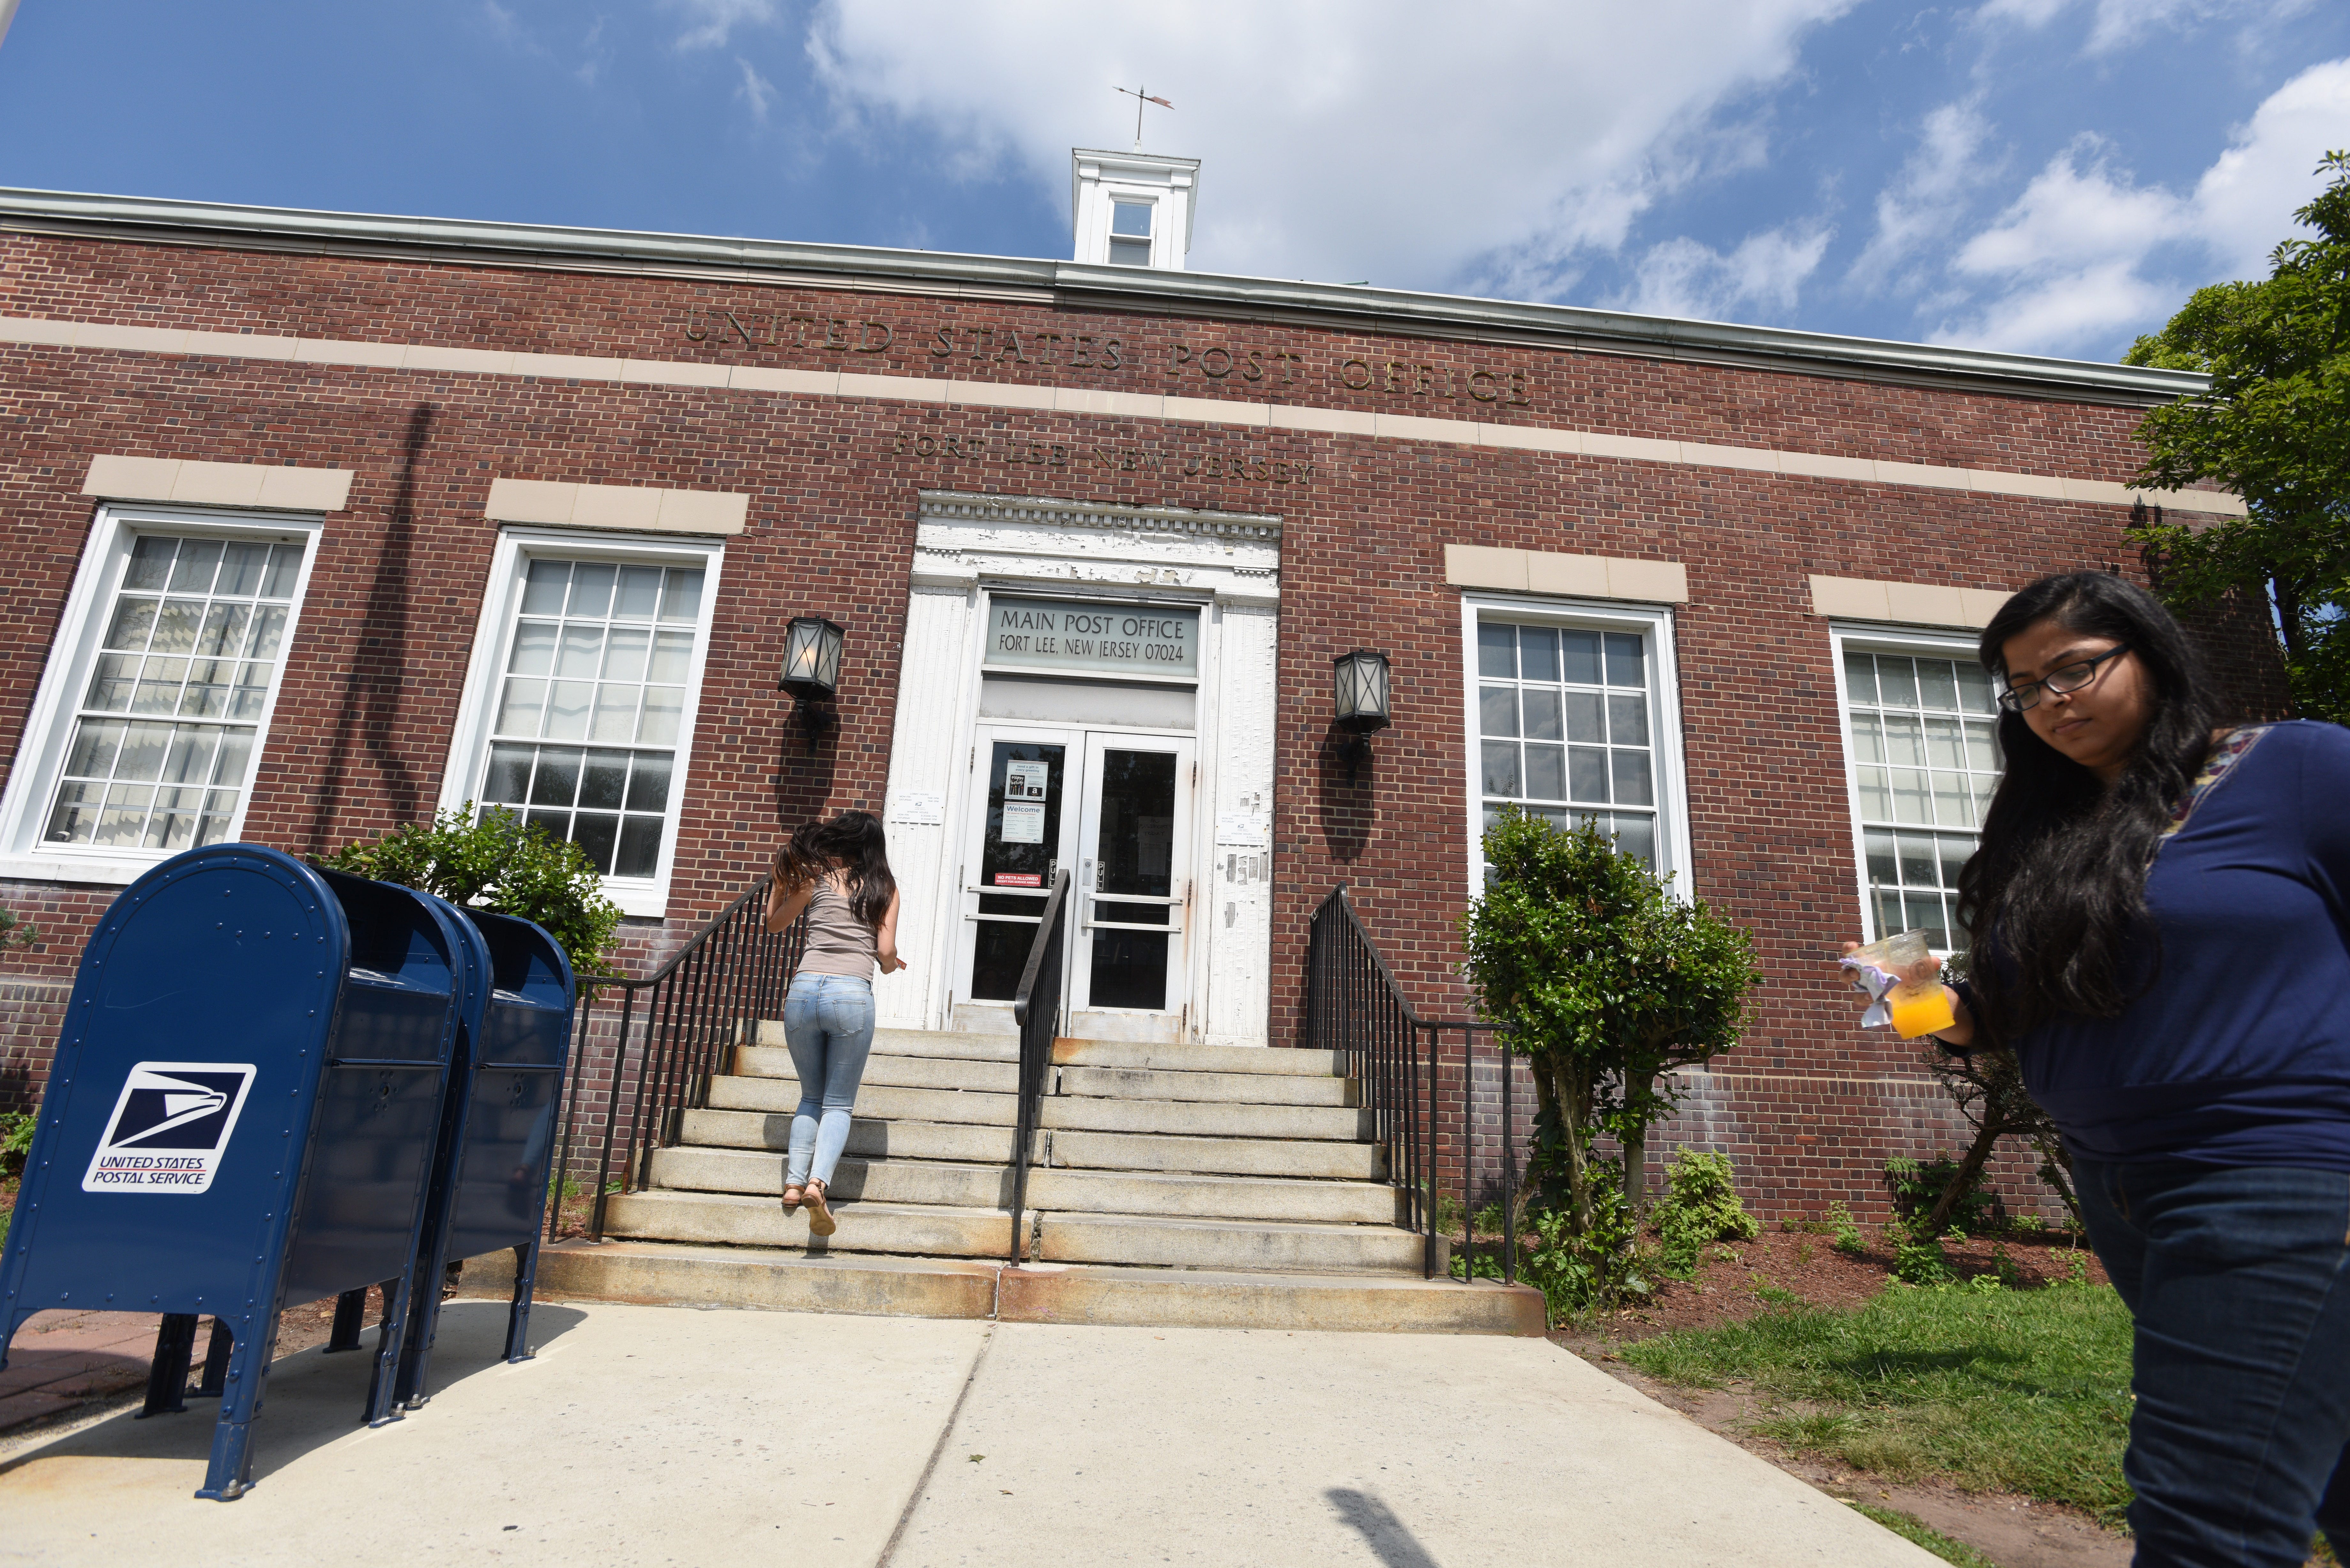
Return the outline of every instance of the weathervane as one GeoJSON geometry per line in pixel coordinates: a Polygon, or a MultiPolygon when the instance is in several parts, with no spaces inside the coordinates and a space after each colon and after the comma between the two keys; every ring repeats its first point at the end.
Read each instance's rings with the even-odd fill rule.
{"type": "Polygon", "coordinates": [[[1145,106],[1154,104],[1172,109],[1174,106],[1165,99],[1148,95],[1146,86],[1130,90],[1120,86],[1114,88],[1120,93],[1137,98],[1137,129],[1134,151],[1142,151],[1142,119],[1145,106]]]}

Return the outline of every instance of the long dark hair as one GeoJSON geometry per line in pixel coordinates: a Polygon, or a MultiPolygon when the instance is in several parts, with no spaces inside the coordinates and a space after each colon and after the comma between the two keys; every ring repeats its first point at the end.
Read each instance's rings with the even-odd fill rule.
{"type": "Polygon", "coordinates": [[[2159,940],[2146,919],[2144,885],[2160,838],[2210,747],[2213,713],[2201,659],[2169,613],[2148,592],[2112,574],[2081,572],[2045,576],[2010,598],[1981,635],[1978,656],[1996,685],[2005,685],[2004,644],[2043,620],[2127,645],[2149,685],[2149,718],[2137,747],[2111,787],[2034,735],[2021,713],[2002,711],[1997,730],[2006,765],[1985,819],[1979,850],[1960,873],[1959,913],[1977,952],[1970,970],[1974,1012],[1994,1042],[2008,1044],[2058,1012],[2110,1017],[2121,1012],[2159,971],[2159,940]]]}
{"type": "Polygon", "coordinates": [[[835,859],[840,862],[847,901],[856,919],[878,929],[896,892],[896,883],[888,863],[885,829],[879,818],[865,811],[848,810],[828,822],[811,822],[800,827],[775,857],[775,874],[791,892],[833,872],[835,859]]]}

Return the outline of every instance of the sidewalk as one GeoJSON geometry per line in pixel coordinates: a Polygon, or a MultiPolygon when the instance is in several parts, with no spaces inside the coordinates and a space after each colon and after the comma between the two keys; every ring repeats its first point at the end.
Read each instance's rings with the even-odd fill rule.
{"type": "Polygon", "coordinates": [[[927,1568],[997,1563],[1452,1565],[1521,1560],[1647,1564],[1930,1565],[1936,1561],[1777,1469],[1542,1341],[1488,1337],[1078,1327],[545,1303],[533,1314],[539,1358],[516,1367],[496,1362],[504,1304],[458,1300],[446,1309],[431,1405],[377,1432],[357,1427],[369,1358],[304,1351],[277,1363],[257,1426],[256,1490],[231,1505],[195,1501],[212,1428],[211,1408],[136,1423],[126,1410],[0,1448],[0,1563],[98,1564],[153,1557],[192,1567],[341,1561],[364,1542],[413,1563],[708,1564],[760,1562],[927,1568]]]}

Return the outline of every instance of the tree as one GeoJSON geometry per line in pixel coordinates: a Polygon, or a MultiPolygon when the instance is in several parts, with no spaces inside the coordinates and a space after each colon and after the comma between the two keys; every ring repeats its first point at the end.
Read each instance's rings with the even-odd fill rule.
{"type": "Polygon", "coordinates": [[[577,843],[553,838],[540,825],[526,824],[509,811],[495,807],[476,816],[472,801],[459,810],[442,814],[429,823],[403,824],[373,843],[354,843],[315,862],[325,868],[417,888],[456,903],[536,922],[564,947],[576,975],[616,973],[601,955],[622,919],[622,911],[604,895],[598,869],[577,843]]]}
{"type": "Polygon", "coordinates": [[[1670,1110],[1676,1093],[1665,1075],[1675,1066],[1704,1062],[1736,1044],[1747,993],[1760,981],[1747,935],[1715,919],[1702,904],[1682,902],[1638,858],[1617,850],[1611,836],[1588,822],[1568,832],[1513,807],[1484,836],[1493,877],[1461,921],[1480,1016],[1502,1026],[1507,1049],[1528,1058],[1537,1090],[1536,1139],[1524,1186],[1566,1213],[1566,1231],[1579,1239],[1594,1233],[1594,1139],[1614,1134],[1624,1150],[1626,1198],[1638,1214],[1648,1127],[1670,1110]]]}
{"type": "Polygon", "coordinates": [[[2333,176],[2321,195],[2293,215],[2317,237],[2286,239],[2275,248],[2267,281],[2224,283],[2198,290],[2159,334],[2140,337],[2125,358],[2126,363],[2204,372],[2212,379],[2207,393],[2152,410],[2137,431],[2148,455],[2136,483],[2162,490],[2213,480],[2244,498],[2249,514],[2199,531],[2153,516],[2133,528],[2133,536],[2148,548],[2159,591],[2177,607],[2201,605],[2234,589],[2254,594],[2272,607],[2294,699],[2304,714],[2340,722],[2350,718],[2350,152],[2335,151],[2317,166],[2333,176]]]}

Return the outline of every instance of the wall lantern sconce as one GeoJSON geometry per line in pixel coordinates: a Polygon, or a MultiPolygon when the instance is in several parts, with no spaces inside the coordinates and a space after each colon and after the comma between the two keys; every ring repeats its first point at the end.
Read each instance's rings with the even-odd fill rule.
{"type": "Polygon", "coordinates": [[[845,634],[842,627],[820,617],[795,617],[788,624],[785,654],[777,688],[796,697],[809,750],[814,752],[818,735],[833,728],[836,721],[828,706],[836,695],[845,634]]]}
{"type": "Polygon", "coordinates": [[[1357,783],[1361,767],[1372,759],[1369,734],[1390,724],[1390,686],[1388,659],[1384,653],[1358,649],[1334,659],[1336,724],[1353,737],[1336,748],[1347,763],[1349,785],[1357,783]]]}

